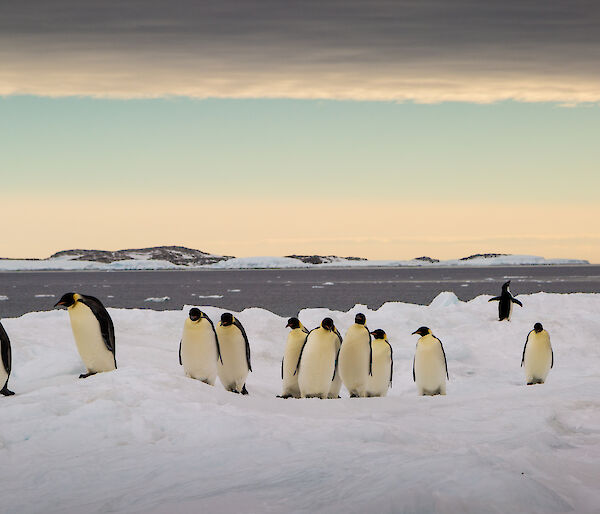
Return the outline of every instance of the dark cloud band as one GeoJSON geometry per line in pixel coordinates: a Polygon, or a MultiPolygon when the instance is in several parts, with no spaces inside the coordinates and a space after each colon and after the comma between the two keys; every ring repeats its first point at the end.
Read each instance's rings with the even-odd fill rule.
{"type": "Polygon", "coordinates": [[[174,95],[201,97],[265,97],[414,100],[424,102],[451,100],[485,102],[508,98],[527,101],[596,102],[600,99],[600,4],[592,1],[431,1],[254,1],[181,2],[40,0],[0,3],[0,94],[83,95],[118,97],[146,97],[174,95]]]}

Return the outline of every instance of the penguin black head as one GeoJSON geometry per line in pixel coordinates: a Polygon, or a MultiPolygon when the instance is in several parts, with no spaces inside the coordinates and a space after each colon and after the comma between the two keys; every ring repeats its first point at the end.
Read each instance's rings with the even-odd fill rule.
{"type": "Polygon", "coordinates": [[[290,317],[292,318],[289,318],[287,323],[286,328],[296,329],[300,328],[300,323],[299,319],[295,317],[290,317]]]}
{"type": "Polygon", "coordinates": [[[365,325],[366,321],[366,316],[362,313],[357,313],[355,317],[355,322],[356,324],[365,325]]]}
{"type": "Polygon", "coordinates": [[[544,330],[542,324],[538,322],[534,324],[534,331],[537,333],[542,332],[540,331],[544,330]]]}
{"type": "Polygon", "coordinates": [[[224,326],[228,326],[232,325],[234,321],[234,316],[230,313],[223,313],[221,317],[221,325],[224,326]]]}
{"type": "Polygon", "coordinates": [[[327,317],[322,320],[321,327],[327,330],[332,331],[334,328],[334,323],[332,319],[327,317]]]}
{"type": "Polygon", "coordinates": [[[63,295],[60,299],[54,306],[55,307],[61,306],[68,307],[72,306],[76,303],[78,299],[79,294],[78,296],[76,293],[71,292],[63,295]]]}
{"type": "Polygon", "coordinates": [[[381,329],[376,329],[376,330],[371,332],[371,336],[372,334],[375,339],[381,339],[386,340],[387,338],[385,331],[381,329]]]}
{"type": "Polygon", "coordinates": [[[201,319],[203,314],[201,310],[195,307],[189,310],[189,317],[191,321],[197,321],[201,319]]]}
{"type": "Polygon", "coordinates": [[[417,334],[421,336],[425,336],[431,333],[430,329],[427,327],[423,326],[419,328],[414,332],[411,334],[413,335],[417,334]]]}
{"type": "Polygon", "coordinates": [[[509,280],[503,284],[502,289],[503,291],[507,291],[510,285],[511,280],[509,280]]]}

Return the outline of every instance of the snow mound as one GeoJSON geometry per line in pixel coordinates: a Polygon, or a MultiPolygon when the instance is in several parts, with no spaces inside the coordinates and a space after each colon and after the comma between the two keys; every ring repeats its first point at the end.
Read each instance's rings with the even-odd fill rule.
{"type": "Polygon", "coordinates": [[[160,303],[170,301],[171,298],[169,296],[165,296],[163,297],[149,297],[144,300],[144,302],[149,302],[160,303]]]}
{"type": "Polygon", "coordinates": [[[458,297],[453,292],[445,291],[440,293],[431,301],[430,306],[435,308],[446,307],[458,304],[460,301],[458,297]]]}
{"type": "MultiPolygon", "coordinates": [[[[185,377],[177,359],[182,326],[190,306],[178,311],[108,309],[115,323],[118,370],[78,381],[82,368],[65,311],[36,312],[3,321],[13,345],[13,375],[9,384],[18,395],[0,399],[0,478],[3,512],[81,512],[93,513],[292,512],[378,512],[437,513],[526,512],[530,513],[597,512],[600,496],[597,479],[600,473],[600,345],[596,344],[600,325],[600,294],[549,294],[519,295],[525,307],[514,311],[512,322],[495,322],[497,308],[485,295],[468,302],[456,302],[446,293],[436,299],[449,309],[391,302],[374,311],[361,304],[346,312],[305,308],[298,317],[310,329],[330,315],[343,334],[358,312],[365,312],[369,329],[384,328],[394,349],[394,384],[387,398],[350,400],[344,390],[342,400],[282,400],[275,397],[280,391],[280,366],[287,333],[286,318],[254,307],[235,314],[245,326],[251,346],[253,371],[248,378],[249,397],[227,393],[218,383],[214,388],[185,377]],[[412,360],[417,337],[410,333],[425,324],[444,342],[450,377],[447,397],[417,397],[412,377],[412,360]],[[545,385],[525,387],[520,362],[526,334],[540,320],[551,335],[556,363],[545,385]]],[[[216,323],[224,309],[199,305],[216,323]]]]}

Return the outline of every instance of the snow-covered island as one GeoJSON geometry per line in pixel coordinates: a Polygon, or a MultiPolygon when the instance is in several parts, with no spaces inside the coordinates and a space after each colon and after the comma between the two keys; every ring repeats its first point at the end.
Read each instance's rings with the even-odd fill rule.
{"type": "Polygon", "coordinates": [[[440,260],[427,256],[423,256],[408,260],[370,260],[359,257],[348,257],[312,255],[291,255],[283,257],[271,256],[241,257],[213,254],[180,246],[160,246],[151,248],[119,250],[115,251],[77,249],[60,251],[45,259],[24,259],[0,258],[0,271],[93,270],[166,270],[189,269],[270,269],[293,268],[319,268],[328,267],[345,268],[368,267],[412,267],[435,266],[506,266],[529,265],[565,265],[590,264],[587,260],[575,259],[549,259],[537,256],[490,253],[477,254],[453,260],[440,260]]]}

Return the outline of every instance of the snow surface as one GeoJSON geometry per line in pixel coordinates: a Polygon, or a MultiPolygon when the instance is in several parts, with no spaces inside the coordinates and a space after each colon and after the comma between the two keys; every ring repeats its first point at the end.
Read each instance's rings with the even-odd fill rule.
{"type": "Polygon", "coordinates": [[[524,255],[510,255],[490,258],[480,258],[465,260],[447,260],[434,263],[417,260],[356,260],[338,259],[332,262],[317,264],[305,263],[298,259],[286,257],[255,257],[233,258],[206,265],[179,265],[166,261],[144,258],[118,261],[107,263],[73,260],[74,256],[35,260],[0,259],[0,271],[90,270],[99,271],[130,270],[206,269],[276,269],[289,268],[390,267],[415,267],[474,266],[543,265],[588,264],[588,261],[575,259],[547,259],[543,257],[524,255]]]}
{"type": "MultiPolygon", "coordinates": [[[[181,311],[108,309],[115,323],[118,370],[81,380],[76,378],[83,369],[73,341],[66,311],[37,312],[3,321],[13,345],[13,374],[9,385],[18,395],[0,399],[0,511],[9,513],[118,512],[136,513],[257,512],[373,512],[442,513],[525,512],[529,513],[598,512],[600,465],[600,294],[549,294],[519,295],[525,307],[514,311],[512,322],[497,322],[497,305],[484,295],[463,303],[452,293],[442,293],[428,306],[388,302],[374,312],[359,304],[346,313],[323,308],[300,311],[299,319],[311,328],[330,315],[343,334],[358,311],[365,312],[370,329],[385,328],[394,350],[394,385],[387,398],[324,400],[282,400],[275,397],[280,391],[280,362],[287,334],[286,318],[255,307],[236,314],[245,326],[251,344],[253,370],[247,382],[250,395],[245,398],[185,377],[176,357],[187,306],[181,311]],[[447,397],[417,397],[410,370],[417,337],[409,334],[422,325],[428,325],[444,343],[450,375],[447,397]],[[520,361],[526,334],[540,320],[551,336],[556,364],[545,385],[525,386],[520,361]]],[[[215,321],[224,310],[213,307],[201,307],[215,321]]]]}

